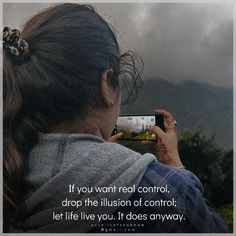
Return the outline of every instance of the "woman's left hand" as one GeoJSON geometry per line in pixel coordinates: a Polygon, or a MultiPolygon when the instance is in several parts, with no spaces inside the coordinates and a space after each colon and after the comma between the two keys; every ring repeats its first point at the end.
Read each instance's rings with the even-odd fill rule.
{"type": "Polygon", "coordinates": [[[113,134],[110,138],[109,137],[107,141],[110,142],[115,142],[121,138],[123,134],[121,131],[120,133],[118,133],[114,135],[113,134]]]}

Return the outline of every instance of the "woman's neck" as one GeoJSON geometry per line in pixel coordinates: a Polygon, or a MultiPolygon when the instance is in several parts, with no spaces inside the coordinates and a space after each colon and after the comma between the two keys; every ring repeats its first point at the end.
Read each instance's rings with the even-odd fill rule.
{"type": "Polygon", "coordinates": [[[50,127],[48,127],[44,133],[86,133],[91,134],[104,138],[104,136],[101,127],[99,127],[97,120],[90,118],[91,119],[85,118],[87,119],[75,119],[72,121],[68,121],[59,123],[54,125],[50,125],[50,127]]]}

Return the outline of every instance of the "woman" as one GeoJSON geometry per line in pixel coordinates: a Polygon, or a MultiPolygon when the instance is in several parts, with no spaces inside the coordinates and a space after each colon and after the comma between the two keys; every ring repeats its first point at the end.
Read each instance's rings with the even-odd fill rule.
{"type": "MultiPolygon", "coordinates": [[[[118,136],[110,137],[118,116],[121,102],[125,103],[136,97],[142,84],[140,79],[136,55],[130,51],[121,55],[115,35],[105,20],[91,6],[68,3],[51,7],[37,14],[25,24],[22,32],[5,27],[3,33],[4,65],[4,208],[4,232],[100,232],[104,230],[97,220],[93,220],[91,215],[111,214],[115,217],[102,223],[116,222],[120,214],[127,216],[130,212],[142,216],[142,219],[134,219],[128,222],[127,217],[119,219],[121,223],[142,222],[142,226],[130,226],[134,232],[228,232],[224,222],[208,205],[202,195],[203,189],[198,179],[190,172],[184,169],[178,154],[175,123],[171,114],[164,110],[155,111],[165,116],[166,132],[155,126],[149,130],[158,137],[156,145],[160,148],[160,162],[156,162],[156,157],[148,153],[142,155],[120,145],[108,141],[117,140],[118,136]],[[123,207],[114,204],[108,207],[85,205],[86,198],[99,202],[103,197],[110,201],[117,199],[133,202],[141,199],[176,199],[176,207],[135,207],[131,206],[123,207]],[[113,192],[103,193],[88,191],[90,187],[106,187],[110,186],[125,187],[137,186],[142,187],[163,186],[168,185],[168,191],[164,193],[113,192]],[[152,222],[148,217],[151,213],[169,214],[174,211],[183,217],[181,221],[169,220],[152,222]],[[80,219],[75,220],[75,212],[80,219]],[[68,221],[68,212],[72,212],[68,221]]],[[[123,232],[120,227],[115,226],[116,232],[123,232]]]]}

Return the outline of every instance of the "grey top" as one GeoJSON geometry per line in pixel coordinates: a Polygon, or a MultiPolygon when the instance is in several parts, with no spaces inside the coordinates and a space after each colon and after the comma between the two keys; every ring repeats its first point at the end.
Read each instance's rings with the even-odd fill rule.
{"type": "Polygon", "coordinates": [[[40,134],[38,143],[33,148],[28,157],[25,161],[26,165],[25,170],[25,191],[26,217],[23,221],[19,222],[10,228],[10,232],[86,232],[90,230],[95,222],[88,220],[84,221],[54,220],[52,216],[53,212],[58,213],[72,210],[79,214],[82,212],[98,214],[101,213],[112,213],[120,207],[117,207],[85,207],[83,206],[78,208],[62,207],[61,203],[63,199],[79,200],[83,200],[87,198],[98,200],[105,197],[109,200],[120,199],[125,200],[129,199],[133,193],[125,194],[120,192],[102,193],[87,193],[83,194],[73,193],[68,193],[69,185],[73,184],[78,187],[113,186],[127,186],[138,185],[149,163],[156,160],[155,156],[149,153],[142,155],[116,143],[108,142],[97,136],[89,134],[40,134]]]}

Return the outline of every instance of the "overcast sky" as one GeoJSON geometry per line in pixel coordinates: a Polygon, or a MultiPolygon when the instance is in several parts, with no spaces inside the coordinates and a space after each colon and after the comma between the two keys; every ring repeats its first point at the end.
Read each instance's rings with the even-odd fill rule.
{"type": "MultiPolygon", "coordinates": [[[[194,80],[202,82],[207,82],[216,86],[231,87],[233,83],[233,8],[231,4],[215,3],[111,3],[98,3],[94,5],[98,10],[115,28],[118,33],[119,41],[123,50],[130,49],[137,51],[143,59],[145,66],[144,74],[146,78],[152,78],[159,77],[170,81],[179,82],[185,80],[194,80]]],[[[27,3],[29,4],[4,3],[4,26],[15,27],[19,27],[27,19],[40,9],[44,8],[47,4],[27,3]]]]}

